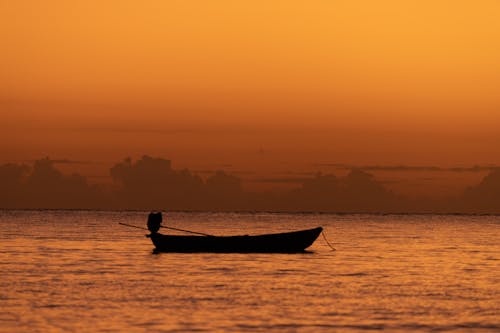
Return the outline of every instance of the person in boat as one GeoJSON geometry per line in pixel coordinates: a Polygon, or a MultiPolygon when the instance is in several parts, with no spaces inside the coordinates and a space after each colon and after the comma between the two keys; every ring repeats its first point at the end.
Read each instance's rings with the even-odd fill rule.
{"type": "Polygon", "coordinates": [[[148,216],[147,226],[149,231],[153,234],[158,232],[161,226],[162,220],[162,213],[160,212],[151,212],[148,216]]]}

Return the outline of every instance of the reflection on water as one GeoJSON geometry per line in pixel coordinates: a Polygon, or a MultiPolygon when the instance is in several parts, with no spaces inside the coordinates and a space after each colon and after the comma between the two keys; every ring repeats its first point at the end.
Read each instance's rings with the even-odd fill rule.
{"type": "Polygon", "coordinates": [[[152,245],[143,231],[119,226],[118,221],[144,226],[147,212],[0,211],[0,264],[2,275],[0,282],[0,332],[83,332],[207,331],[250,332],[317,332],[374,330],[443,331],[498,331],[500,327],[500,224],[498,216],[362,215],[241,214],[169,213],[166,222],[171,226],[222,235],[276,232],[323,226],[337,251],[332,252],[320,236],[310,249],[313,253],[293,254],[152,254],[152,245]]]}

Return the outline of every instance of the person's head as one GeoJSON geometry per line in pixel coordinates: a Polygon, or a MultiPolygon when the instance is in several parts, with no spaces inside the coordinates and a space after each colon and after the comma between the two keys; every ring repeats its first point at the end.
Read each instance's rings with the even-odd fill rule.
{"type": "Polygon", "coordinates": [[[160,228],[162,221],[162,213],[160,212],[151,212],[148,216],[147,226],[149,231],[152,233],[157,233],[160,228]]]}

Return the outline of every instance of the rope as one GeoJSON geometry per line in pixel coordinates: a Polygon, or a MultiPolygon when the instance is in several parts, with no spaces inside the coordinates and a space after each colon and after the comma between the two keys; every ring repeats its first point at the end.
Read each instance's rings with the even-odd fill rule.
{"type": "Polygon", "coordinates": [[[327,239],[325,233],[323,229],[322,233],[321,233],[324,239],[327,244],[331,249],[332,251],[336,251],[336,250],[330,243],[327,239]]]}

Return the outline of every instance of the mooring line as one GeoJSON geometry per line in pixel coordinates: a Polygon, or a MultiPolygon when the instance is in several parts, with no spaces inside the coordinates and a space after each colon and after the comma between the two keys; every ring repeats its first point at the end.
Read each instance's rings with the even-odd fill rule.
{"type": "Polygon", "coordinates": [[[324,239],[327,244],[331,249],[332,251],[336,251],[336,249],[332,246],[328,240],[327,241],[326,235],[324,230],[323,229],[321,233],[324,239]]]}

